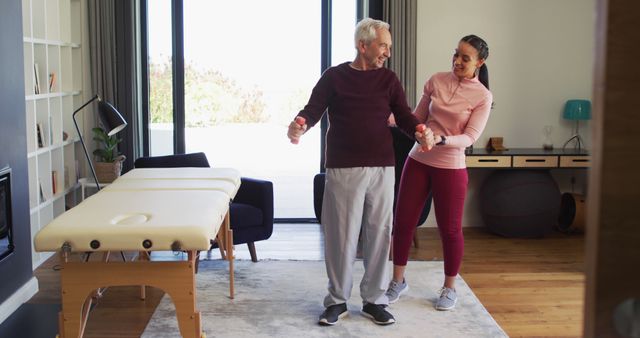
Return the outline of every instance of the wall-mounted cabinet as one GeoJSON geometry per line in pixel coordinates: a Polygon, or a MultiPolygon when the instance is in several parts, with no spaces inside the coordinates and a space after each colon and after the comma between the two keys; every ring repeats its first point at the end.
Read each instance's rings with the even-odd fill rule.
{"type": "MultiPolygon", "coordinates": [[[[72,120],[72,111],[85,101],[83,74],[84,67],[82,46],[83,22],[85,5],[84,0],[22,0],[23,30],[24,65],[28,162],[29,170],[29,196],[31,216],[31,230],[32,238],[44,226],[73,205],[78,184],[77,144],[79,139],[72,120]]],[[[51,254],[36,253],[32,248],[33,268],[39,266],[51,254]]],[[[83,125],[82,116],[79,116],[79,124],[83,125]]]]}

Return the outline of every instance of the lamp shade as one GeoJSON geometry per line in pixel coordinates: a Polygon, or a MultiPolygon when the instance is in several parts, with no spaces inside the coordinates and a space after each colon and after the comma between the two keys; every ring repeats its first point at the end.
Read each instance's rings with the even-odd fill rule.
{"type": "Polygon", "coordinates": [[[573,99],[575,100],[568,100],[565,105],[565,108],[563,114],[563,119],[574,120],[591,120],[591,102],[588,100],[573,99]]]}
{"type": "Polygon", "coordinates": [[[127,123],[122,116],[117,110],[116,108],[106,101],[100,100],[98,103],[98,114],[101,121],[104,127],[106,133],[110,136],[115,134],[126,127],[127,123]]]}

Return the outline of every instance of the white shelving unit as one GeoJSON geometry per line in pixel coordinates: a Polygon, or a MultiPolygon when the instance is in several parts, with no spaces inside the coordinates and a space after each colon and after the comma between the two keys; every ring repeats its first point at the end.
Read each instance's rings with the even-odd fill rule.
{"type": "MultiPolygon", "coordinates": [[[[29,185],[30,214],[32,241],[37,232],[74,203],[78,185],[77,161],[82,159],[76,155],[79,141],[72,119],[72,111],[86,101],[83,82],[85,65],[82,48],[85,14],[85,0],[22,0],[25,89],[29,185]]],[[[35,252],[32,247],[32,260],[34,269],[47,259],[51,254],[35,252]]],[[[80,119],[79,126],[84,124],[80,119]]]]}

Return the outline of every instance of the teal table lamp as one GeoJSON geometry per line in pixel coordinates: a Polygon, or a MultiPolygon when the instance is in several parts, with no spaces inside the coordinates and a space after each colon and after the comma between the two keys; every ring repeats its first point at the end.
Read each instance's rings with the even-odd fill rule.
{"type": "Polygon", "coordinates": [[[575,131],[571,137],[567,140],[563,146],[564,150],[571,141],[575,142],[574,148],[579,151],[584,148],[584,142],[582,138],[579,133],[579,122],[582,120],[591,120],[591,103],[589,100],[573,99],[566,102],[563,114],[563,118],[569,120],[575,121],[575,131]]]}

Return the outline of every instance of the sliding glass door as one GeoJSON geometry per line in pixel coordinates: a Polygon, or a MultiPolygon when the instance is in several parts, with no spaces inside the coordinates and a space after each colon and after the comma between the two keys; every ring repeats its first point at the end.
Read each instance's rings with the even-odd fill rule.
{"type": "Polygon", "coordinates": [[[153,0],[148,6],[147,16],[148,66],[149,87],[148,100],[149,119],[148,124],[149,135],[150,155],[155,156],[173,154],[174,140],[173,136],[174,126],[173,101],[172,38],[172,0],[153,0]]]}
{"type": "MultiPolygon", "coordinates": [[[[319,124],[308,132],[298,145],[292,145],[286,137],[287,126],[299,110],[303,108],[322,71],[323,36],[335,36],[335,43],[330,44],[331,58],[339,59],[335,64],[352,60],[354,56],[353,31],[356,21],[356,1],[334,1],[328,14],[334,19],[323,18],[322,5],[332,2],[313,0],[230,0],[222,1],[200,0],[184,0],[182,7],[184,101],[184,152],[205,152],[212,166],[238,168],[244,176],[272,181],[274,185],[275,218],[284,219],[314,218],[312,184],[313,176],[320,171],[322,131],[319,124]],[[331,23],[331,34],[322,34],[323,21],[331,23]]],[[[163,63],[150,65],[150,102],[150,132],[151,155],[162,155],[175,152],[174,129],[181,124],[172,121],[173,107],[168,104],[175,99],[166,91],[173,87],[167,82],[172,80],[170,58],[152,54],[154,49],[150,48],[149,62],[157,60],[163,63]],[[154,111],[161,112],[163,116],[154,116],[154,111]],[[154,88],[162,93],[154,93],[154,88]]],[[[156,44],[166,44],[172,35],[167,35],[166,26],[153,25],[153,14],[166,18],[166,11],[156,10],[156,6],[166,7],[170,0],[158,1],[149,1],[149,43],[151,48],[154,34],[165,35],[165,40],[156,44]]]]}

